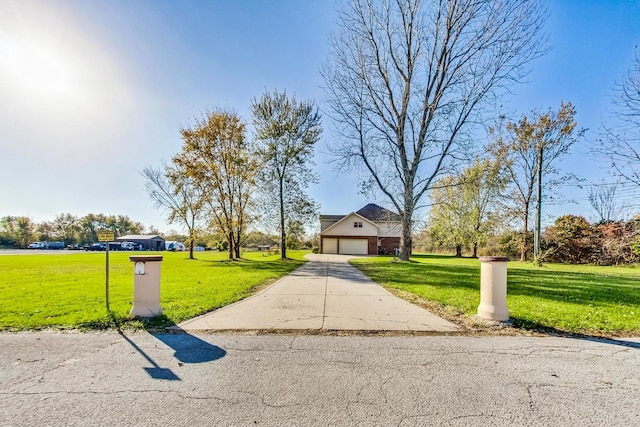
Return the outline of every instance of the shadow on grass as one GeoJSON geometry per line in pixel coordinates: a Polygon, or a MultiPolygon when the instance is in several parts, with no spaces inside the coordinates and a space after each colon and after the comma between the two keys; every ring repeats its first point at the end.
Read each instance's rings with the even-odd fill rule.
{"type": "Polygon", "coordinates": [[[632,277],[598,275],[591,273],[576,273],[552,271],[529,270],[517,270],[513,269],[508,271],[508,292],[513,295],[531,296],[561,302],[569,302],[581,304],[591,304],[595,303],[610,304],[640,305],[640,287],[636,279],[632,277]]]}
{"type": "MultiPolygon", "coordinates": [[[[455,255],[437,254],[413,254],[412,253],[411,258],[420,259],[430,259],[437,260],[444,259],[451,260],[456,259],[455,255]]],[[[468,257],[457,257],[458,260],[459,259],[474,259],[476,258],[468,257]]]]}
{"type": "MultiPolygon", "coordinates": [[[[624,276],[600,275],[592,273],[577,273],[556,271],[508,269],[508,294],[546,299],[552,301],[581,304],[622,304],[630,306],[640,306],[640,286],[636,278],[624,276]]],[[[480,266],[409,263],[389,263],[377,264],[357,264],[356,266],[376,281],[411,286],[422,286],[426,285],[441,288],[460,287],[480,292],[480,266]]]]}
{"type": "Polygon", "coordinates": [[[202,260],[201,262],[209,264],[208,267],[213,268],[235,269],[246,272],[254,272],[269,271],[279,275],[285,275],[306,263],[306,262],[292,259],[282,260],[281,259],[268,261],[264,260],[255,261],[257,260],[242,259],[233,261],[225,260],[202,260]]]}

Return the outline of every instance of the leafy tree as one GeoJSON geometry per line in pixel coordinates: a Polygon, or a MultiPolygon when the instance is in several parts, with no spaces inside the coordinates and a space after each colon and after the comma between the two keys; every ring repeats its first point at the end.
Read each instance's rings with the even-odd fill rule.
{"type": "Polygon", "coordinates": [[[466,207],[466,202],[460,193],[462,192],[456,178],[452,176],[447,176],[436,182],[432,191],[431,197],[433,205],[429,217],[429,230],[434,243],[450,247],[455,247],[457,257],[462,256],[462,248],[468,244],[469,230],[469,224],[466,220],[466,217],[469,213],[466,207]]]}
{"type": "Polygon", "coordinates": [[[16,225],[17,217],[11,216],[7,216],[0,218],[0,233],[1,245],[4,246],[14,247],[18,245],[17,236],[17,229],[16,225]]]}
{"type": "Polygon", "coordinates": [[[525,115],[517,122],[508,122],[504,130],[497,128],[490,129],[493,140],[489,147],[489,151],[504,167],[511,190],[507,195],[511,202],[511,214],[522,221],[522,242],[520,260],[525,261],[528,250],[527,232],[530,225],[530,216],[534,201],[538,206],[537,224],[539,227],[542,201],[559,183],[568,180],[567,176],[557,179],[560,172],[556,166],[557,161],[567,155],[572,145],[584,135],[585,129],[578,129],[575,120],[575,109],[572,104],[562,102],[559,110],[542,113],[534,111],[529,116],[525,115]],[[544,183],[546,193],[541,192],[544,183]]]}
{"type": "Polygon", "coordinates": [[[64,241],[66,245],[78,243],[79,235],[81,230],[80,221],[77,216],[67,213],[63,213],[56,216],[51,224],[52,229],[51,231],[54,240],[64,241]]]}
{"type": "Polygon", "coordinates": [[[152,224],[149,228],[144,231],[145,234],[152,235],[163,236],[163,233],[158,229],[154,226],[152,224]]]}
{"type": "Polygon", "coordinates": [[[27,217],[18,217],[16,222],[17,230],[16,239],[20,248],[26,248],[32,240],[35,226],[31,219],[27,217]]]}
{"type": "Polygon", "coordinates": [[[110,215],[104,217],[103,228],[113,230],[116,236],[121,236],[129,234],[141,234],[144,227],[141,223],[131,220],[128,216],[124,215],[110,215]]]}
{"type": "Polygon", "coordinates": [[[304,226],[302,222],[298,220],[291,220],[287,225],[287,229],[288,233],[286,239],[286,244],[287,248],[292,249],[297,249],[301,246],[305,233],[304,226]]]}
{"type": "Polygon", "coordinates": [[[279,236],[274,235],[265,233],[261,231],[253,231],[244,239],[244,244],[249,247],[264,246],[264,245],[271,246],[277,244],[279,240],[279,236]]]}
{"type": "Polygon", "coordinates": [[[35,238],[39,241],[51,241],[58,240],[54,237],[55,233],[53,222],[42,221],[44,222],[36,224],[34,232],[35,238]]]}
{"type": "Polygon", "coordinates": [[[147,167],[143,169],[142,174],[145,179],[145,187],[156,207],[163,209],[168,216],[168,222],[180,224],[186,228],[188,232],[187,240],[189,247],[189,258],[194,260],[194,248],[197,230],[200,226],[200,222],[204,214],[204,195],[201,187],[195,184],[194,179],[188,175],[188,172],[178,165],[170,166],[163,162],[162,168],[158,169],[147,167]]]}
{"type": "Polygon", "coordinates": [[[422,198],[437,180],[450,170],[472,144],[471,131],[507,85],[522,78],[527,64],[544,53],[544,41],[540,31],[547,15],[537,0],[387,0],[376,2],[369,0],[352,0],[340,11],[337,34],[332,39],[331,62],[323,71],[330,113],[341,139],[333,149],[341,167],[355,169],[370,177],[362,184],[366,188],[376,188],[386,196],[402,216],[402,237],[399,258],[407,261],[411,251],[413,215],[422,198]]]}
{"type": "Polygon", "coordinates": [[[250,213],[251,194],[255,187],[255,178],[257,163],[245,137],[245,125],[235,113],[217,110],[196,121],[192,127],[181,130],[183,145],[181,151],[173,159],[173,163],[192,180],[194,185],[203,195],[203,202],[207,208],[208,214],[213,223],[225,237],[228,243],[229,259],[240,258],[240,243],[251,218],[250,213]]]}
{"type": "Polygon", "coordinates": [[[565,215],[556,219],[553,227],[548,227],[545,232],[545,236],[547,251],[545,258],[551,261],[560,262],[575,263],[593,262],[596,257],[598,246],[597,236],[591,226],[583,216],[565,215]]]}
{"type": "Polygon", "coordinates": [[[433,205],[429,221],[431,233],[435,240],[456,247],[456,256],[462,256],[462,247],[472,247],[473,257],[477,256],[478,247],[485,244],[489,235],[495,228],[499,216],[497,210],[497,201],[505,186],[505,181],[500,172],[501,166],[488,160],[476,159],[474,163],[463,171],[460,176],[448,176],[438,181],[434,186],[431,196],[433,205]]]}
{"type": "Polygon", "coordinates": [[[260,166],[261,186],[264,193],[270,200],[277,199],[277,204],[266,203],[266,210],[270,213],[274,213],[279,220],[279,226],[282,258],[286,260],[287,237],[290,233],[287,226],[299,222],[303,223],[317,214],[317,206],[306,193],[309,183],[317,182],[317,176],[311,169],[314,144],[319,140],[322,131],[321,124],[321,117],[312,101],[298,101],[293,97],[289,97],[286,93],[275,90],[263,94],[260,100],[254,99],[251,106],[258,154],[260,158],[260,166]]]}
{"type": "Polygon", "coordinates": [[[12,246],[14,245],[20,248],[25,248],[32,242],[35,228],[35,225],[30,218],[22,216],[19,217],[15,216],[6,216],[1,218],[0,219],[0,232],[2,235],[3,241],[8,243],[12,246]]]}
{"type": "Polygon", "coordinates": [[[116,237],[131,234],[141,234],[145,228],[141,223],[131,220],[127,215],[116,215],[94,214],[90,213],[79,219],[78,224],[80,237],[79,241],[84,242],[94,242],[98,240],[98,231],[105,229],[112,230],[116,237]]]}
{"type": "Polygon", "coordinates": [[[96,242],[98,239],[98,232],[104,225],[105,216],[102,214],[90,214],[92,213],[86,215],[80,219],[80,224],[82,231],[81,233],[83,242],[96,242]]]}

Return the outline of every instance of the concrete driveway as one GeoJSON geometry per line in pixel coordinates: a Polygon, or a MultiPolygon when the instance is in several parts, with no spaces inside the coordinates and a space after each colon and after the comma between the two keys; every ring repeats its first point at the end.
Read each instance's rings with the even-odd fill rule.
{"type": "Polygon", "coordinates": [[[308,255],[309,262],[256,295],[203,316],[182,323],[177,327],[186,331],[221,330],[334,330],[397,331],[455,331],[459,328],[452,323],[436,316],[426,310],[396,297],[374,282],[347,262],[354,257],[341,255],[308,255]]]}

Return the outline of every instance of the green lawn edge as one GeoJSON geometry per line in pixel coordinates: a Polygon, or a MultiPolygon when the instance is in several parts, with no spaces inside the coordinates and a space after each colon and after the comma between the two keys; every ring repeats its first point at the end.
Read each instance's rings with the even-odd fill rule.
{"type": "Polygon", "coordinates": [[[134,319],[129,314],[133,300],[133,266],[128,257],[142,253],[111,252],[109,274],[110,312],[106,311],[105,252],[31,255],[0,255],[0,296],[0,331],[6,332],[36,330],[103,330],[114,329],[158,331],[249,297],[271,283],[298,268],[306,262],[304,255],[310,251],[287,251],[288,259],[282,261],[279,254],[246,251],[238,261],[228,261],[226,253],[208,252],[195,253],[196,260],[188,259],[188,252],[164,252],[161,267],[161,304],[164,314],[148,319],[134,319]]]}
{"type": "MultiPolygon", "coordinates": [[[[507,305],[510,313],[512,327],[532,331],[570,333],[604,336],[640,336],[640,269],[639,265],[607,267],[583,265],[546,264],[539,268],[530,263],[510,261],[508,265],[507,305]]],[[[349,262],[376,282],[401,296],[414,295],[438,308],[438,314],[450,320],[459,322],[462,316],[468,325],[472,323],[480,300],[480,263],[478,259],[428,254],[414,254],[409,262],[398,262],[393,258],[384,256],[354,259],[349,262]]]]}

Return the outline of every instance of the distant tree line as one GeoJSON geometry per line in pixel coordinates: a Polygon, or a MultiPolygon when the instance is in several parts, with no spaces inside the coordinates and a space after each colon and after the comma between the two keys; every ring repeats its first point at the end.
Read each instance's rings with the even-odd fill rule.
{"type": "MultiPolygon", "coordinates": [[[[554,220],[554,225],[546,227],[542,232],[540,261],[576,264],[586,264],[609,265],[632,264],[640,262],[640,214],[627,221],[611,221],[591,223],[581,216],[564,215],[554,220]]],[[[522,231],[514,230],[507,230],[497,233],[489,233],[485,235],[481,245],[477,250],[477,255],[501,255],[520,260],[522,241],[526,239],[530,247],[533,240],[532,230],[524,236],[522,231]]],[[[428,228],[416,236],[417,250],[428,252],[456,252],[461,255],[465,253],[472,255],[473,247],[468,244],[456,245],[450,241],[443,241],[428,228]]],[[[525,259],[532,259],[532,253],[528,252],[525,259]]]]}
{"type": "MultiPolygon", "coordinates": [[[[64,213],[57,216],[51,221],[46,221],[38,223],[25,216],[7,216],[0,218],[0,247],[25,248],[34,241],[61,241],[68,245],[77,245],[96,242],[98,230],[112,230],[116,236],[131,234],[142,234],[146,229],[142,223],[131,220],[128,216],[120,215],[89,214],[79,217],[68,213],[64,213]]],[[[149,232],[157,231],[150,228],[149,232]]]]}

